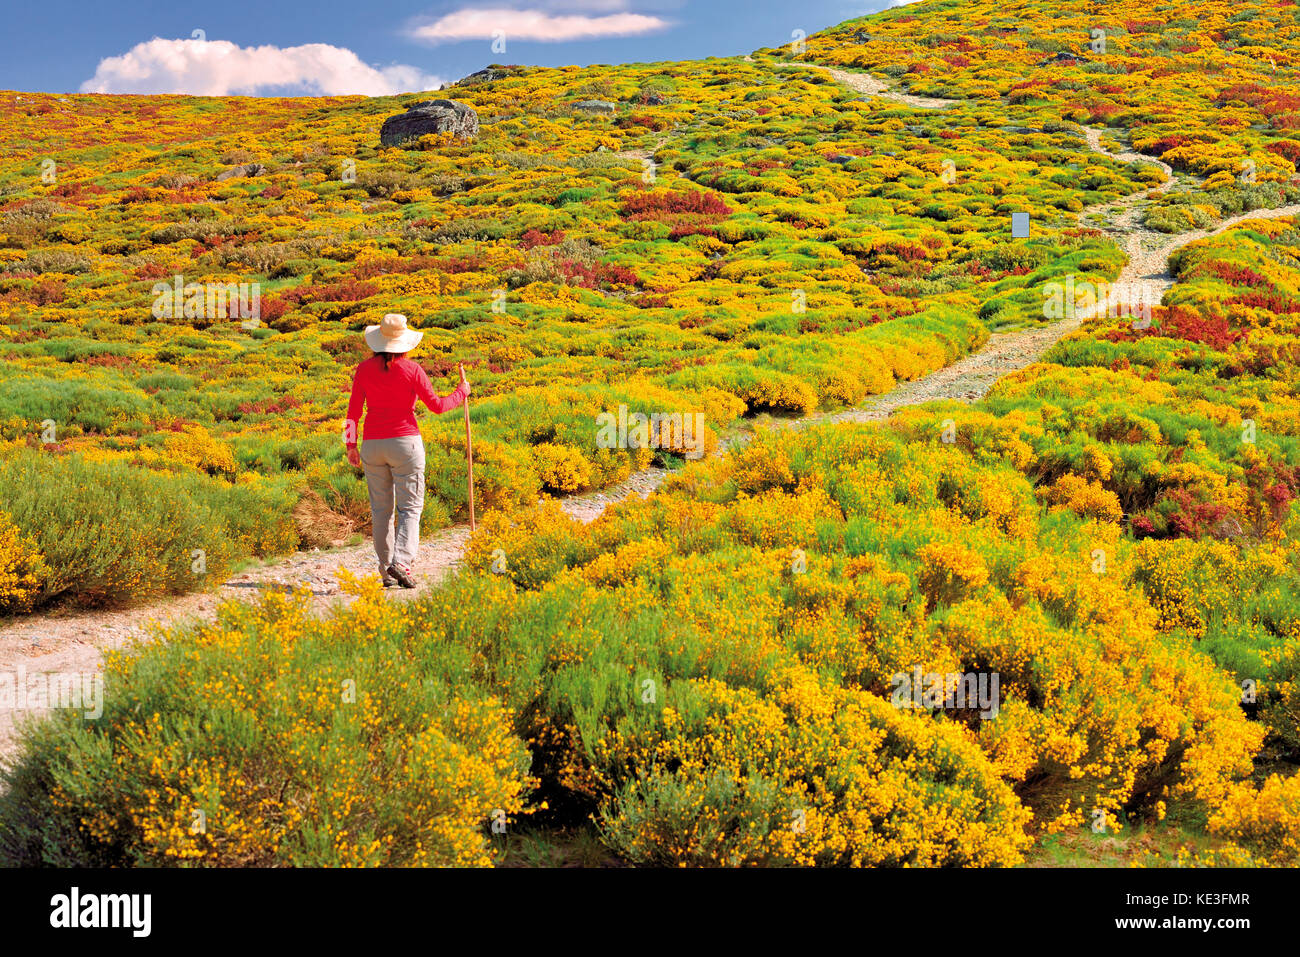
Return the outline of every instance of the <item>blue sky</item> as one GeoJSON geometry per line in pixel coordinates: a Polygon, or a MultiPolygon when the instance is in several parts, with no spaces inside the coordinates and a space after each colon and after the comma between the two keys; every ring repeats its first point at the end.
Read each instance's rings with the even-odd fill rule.
{"type": "Polygon", "coordinates": [[[6,5],[4,40],[0,42],[0,88],[24,91],[137,93],[158,92],[270,95],[334,93],[381,94],[425,89],[454,80],[492,62],[557,65],[692,59],[715,55],[733,55],[788,42],[794,29],[811,34],[830,25],[890,6],[891,0],[619,0],[432,0],[225,0],[221,2],[72,0],[64,3],[28,2],[6,5]],[[506,50],[493,52],[493,34],[506,50]]]}

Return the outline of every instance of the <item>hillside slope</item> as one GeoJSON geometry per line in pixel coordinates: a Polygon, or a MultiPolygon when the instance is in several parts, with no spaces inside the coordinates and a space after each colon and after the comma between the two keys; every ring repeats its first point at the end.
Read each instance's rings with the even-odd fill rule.
{"type": "MultiPolygon", "coordinates": [[[[909,62],[916,89],[961,94],[963,103],[940,113],[877,97],[863,99],[786,50],[700,63],[564,69],[504,68],[445,92],[479,111],[480,138],[407,150],[377,148],[381,120],[420,98],[271,99],[12,95],[3,137],[11,160],[2,177],[0,438],[63,456],[87,452],[101,483],[121,484],[110,465],[121,461],[153,473],[133,499],[183,495],[206,520],[186,527],[187,549],[156,529],[172,520],[156,514],[132,532],[159,563],[111,572],[111,554],[81,573],[43,581],[35,600],[117,601],[125,591],[183,590],[195,584],[190,553],[202,548],[215,575],[232,559],[336,539],[349,522],[364,531],[365,497],[336,440],[350,367],[362,355],[357,330],[388,311],[404,311],[427,332],[421,361],[443,383],[462,360],[475,376],[483,503],[490,508],[615,483],[648,461],[647,453],[599,449],[591,421],[616,406],[704,414],[710,433],[724,432],[741,412],[795,414],[854,403],[947,363],[983,341],[986,326],[1042,321],[1042,284],[1068,272],[1082,281],[1114,278],[1124,260],[1106,236],[1076,227],[1082,207],[1125,197],[1164,179],[1158,167],[1109,161],[1088,150],[1071,121],[1126,121],[1103,83],[1133,61],[1116,39],[1107,70],[1050,66],[1026,89],[1004,80],[1009,49],[1086,41],[1056,22],[1026,20],[1026,40],[1007,40],[996,16],[969,37],[939,31],[952,12],[930,5],[873,19],[886,41],[840,44],[850,26],[812,37],[807,56],[832,62],[909,62]],[[180,282],[258,284],[259,323],[211,315],[154,318],[158,288],[180,282]],[[290,516],[301,489],[310,486],[340,518],[322,529],[290,516]],[[1011,238],[1011,213],[1030,213],[1032,239],[1011,238]],[[262,164],[261,176],[217,179],[234,164],[262,164]],[[614,105],[611,113],[576,106],[594,99],[614,105]],[[944,90],[924,71],[944,63],[944,90]]],[[[1244,205],[1278,206],[1295,199],[1291,163],[1246,121],[1226,135],[1217,114],[1210,135],[1258,153],[1255,185],[1189,193],[1197,203],[1153,210],[1176,226],[1201,224],[1244,205]]],[[[464,509],[459,429],[451,422],[429,422],[431,522],[464,509]]],[[[1236,53],[1227,80],[1260,64],[1236,53]]],[[[1214,172],[1194,157],[1174,164],[1196,175],[1214,172]]],[[[0,484],[16,491],[19,473],[6,469],[0,484]]],[[[40,541],[68,566],[52,534],[40,541]]],[[[77,511],[109,522],[88,500],[77,511]]]]}
{"type": "MultiPolygon", "coordinates": [[[[14,411],[0,478],[22,538],[8,533],[12,595],[103,602],[189,587],[194,542],[214,548],[207,576],[241,553],[288,547],[325,513],[360,514],[334,430],[358,325],[393,308],[422,318],[434,373],[472,359],[489,510],[458,574],[406,604],[343,574],[351,606],[317,618],[308,596],[271,596],[109,658],[104,719],[89,723],[65,713],[30,730],[0,806],[0,857],[20,863],[490,864],[517,847],[486,828],[504,817],[545,845],[576,827],[624,861],[656,865],[1013,866],[1074,840],[1121,863],[1294,864],[1300,851],[1300,680],[1300,325],[1300,233],[1294,221],[1293,7],[1178,3],[1159,8],[922,3],[832,28],[798,46],[731,60],[559,70],[512,68],[446,92],[480,111],[480,139],[376,151],[376,129],[397,101],[128,101],[113,145],[93,146],[75,111],[106,108],[98,97],[39,101],[18,125],[57,146],[80,179],[38,186],[6,179],[6,358],[0,396],[14,411]],[[705,409],[715,434],[747,418],[810,416],[679,471],[646,501],[634,495],[585,525],[533,496],[603,486],[680,449],[598,448],[595,415],[620,403],[649,411],[705,409]],[[154,278],[178,269],[267,283],[265,323],[139,320],[154,278]],[[1008,329],[1049,350],[999,378],[979,401],[916,404],[1006,345],[1008,329]],[[265,148],[203,119],[216,110],[260,124],[265,148]],[[238,148],[266,174],[217,181],[222,153],[238,148]],[[72,422],[55,442],[22,441],[46,419],[72,422]],[[1029,238],[1012,236],[1012,214],[1029,214],[1029,238]],[[353,158],[356,182],[333,171],[353,158]]],[[[428,422],[432,493],[451,516],[460,505],[457,423],[428,422]]]]}

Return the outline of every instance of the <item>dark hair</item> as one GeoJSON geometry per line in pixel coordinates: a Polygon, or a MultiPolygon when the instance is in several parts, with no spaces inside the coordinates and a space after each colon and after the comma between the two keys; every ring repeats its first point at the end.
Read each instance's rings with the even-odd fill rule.
{"type": "Polygon", "coordinates": [[[384,371],[388,371],[390,363],[393,359],[405,357],[405,353],[375,352],[375,357],[382,358],[384,371]]]}

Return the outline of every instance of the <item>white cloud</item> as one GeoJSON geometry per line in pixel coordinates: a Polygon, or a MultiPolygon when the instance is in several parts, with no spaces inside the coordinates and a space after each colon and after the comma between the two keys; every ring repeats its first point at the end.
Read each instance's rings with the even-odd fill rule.
{"type": "Polygon", "coordinates": [[[370,67],[348,49],[320,43],[281,48],[274,46],[242,47],[228,41],[206,41],[156,38],[140,43],[122,55],[101,59],[94,76],[80,85],[83,93],[170,93],[200,95],[250,95],[293,87],[324,95],[362,94],[381,95],[437,89],[442,80],[413,66],[370,67]]]}
{"type": "Polygon", "coordinates": [[[629,0],[534,0],[533,5],[539,7],[555,7],[570,10],[580,9],[585,10],[597,10],[606,12],[615,11],[625,11],[629,5],[629,0]]]}
{"type": "Polygon", "coordinates": [[[557,14],[534,9],[514,9],[504,8],[474,9],[464,8],[445,15],[431,22],[413,24],[408,30],[408,35],[415,39],[436,43],[481,39],[489,40],[503,32],[506,41],[557,42],[643,34],[667,28],[671,23],[658,17],[626,12],[611,13],[599,16],[580,14],[557,14]]]}

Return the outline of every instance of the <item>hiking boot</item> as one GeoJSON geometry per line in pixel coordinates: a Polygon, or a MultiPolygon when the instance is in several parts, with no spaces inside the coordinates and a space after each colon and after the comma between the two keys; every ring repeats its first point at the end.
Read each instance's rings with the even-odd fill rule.
{"type": "Polygon", "coordinates": [[[396,580],[396,582],[406,589],[415,589],[417,585],[411,574],[409,569],[395,563],[389,567],[387,574],[396,580]]]}
{"type": "Polygon", "coordinates": [[[381,577],[382,584],[384,588],[390,588],[398,585],[397,579],[385,572],[381,577]]]}

